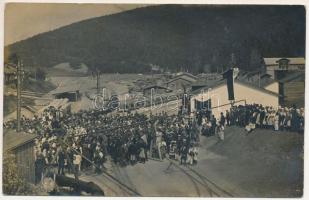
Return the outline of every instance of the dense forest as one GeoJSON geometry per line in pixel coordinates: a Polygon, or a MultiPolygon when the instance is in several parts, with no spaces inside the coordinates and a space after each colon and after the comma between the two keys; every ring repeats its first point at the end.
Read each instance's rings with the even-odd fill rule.
{"type": "Polygon", "coordinates": [[[26,67],[43,68],[49,68],[60,63],[69,62],[73,68],[85,63],[90,68],[98,68],[103,72],[136,73],[149,72],[153,65],[159,66],[163,69],[171,71],[185,70],[193,73],[213,71],[235,65],[244,70],[255,70],[260,68],[262,63],[262,57],[292,57],[305,55],[305,10],[303,6],[229,6],[163,5],[140,8],[120,13],[91,19],[72,24],[49,32],[43,33],[5,47],[6,58],[15,53],[22,58],[26,67]]]}

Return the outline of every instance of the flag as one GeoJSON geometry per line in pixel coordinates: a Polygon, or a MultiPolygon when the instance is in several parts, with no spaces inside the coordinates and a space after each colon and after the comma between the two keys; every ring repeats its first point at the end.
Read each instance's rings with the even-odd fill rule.
{"type": "Polygon", "coordinates": [[[233,68],[233,79],[234,79],[238,76],[239,70],[239,68],[233,68]]]}
{"type": "Polygon", "coordinates": [[[227,80],[228,97],[228,100],[235,100],[234,95],[234,79],[235,73],[234,75],[234,70],[235,69],[231,68],[229,69],[223,73],[223,78],[227,80]]]}

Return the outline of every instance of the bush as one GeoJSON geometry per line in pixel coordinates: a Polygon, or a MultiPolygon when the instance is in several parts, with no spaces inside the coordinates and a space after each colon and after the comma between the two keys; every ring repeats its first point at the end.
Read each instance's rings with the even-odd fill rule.
{"type": "Polygon", "coordinates": [[[26,183],[21,177],[18,173],[17,164],[16,166],[15,155],[11,154],[4,153],[3,162],[3,193],[9,195],[26,195],[33,194],[30,184],[26,183]]]}

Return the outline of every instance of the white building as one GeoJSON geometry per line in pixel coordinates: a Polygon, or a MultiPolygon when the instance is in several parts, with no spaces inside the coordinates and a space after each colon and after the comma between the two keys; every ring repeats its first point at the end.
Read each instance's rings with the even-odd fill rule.
{"type": "MultiPolygon", "coordinates": [[[[250,84],[239,80],[234,80],[234,89],[235,105],[254,104],[261,104],[264,106],[271,106],[277,108],[279,105],[279,97],[278,93],[273,91],[278,91],[278,83],[274,82],[267,86],[264,86],[269,89],[267,89],[250,84]]],[[[200,102],[206,102],[206,101],[210,102],[209,105],[204,103],[204,108],[208,106],[208,107],[212,108],[212,112],[217,118],[220,114],[220,113],[230,109],[231,105],[229,99],[228,101],[228,96],[227,85],[225,80],[221,80],[212,86],[208,86],[193,92],[191,96],[190,104],[191,108],[191,113],[199,109],[200,109],[200,102]]]]}

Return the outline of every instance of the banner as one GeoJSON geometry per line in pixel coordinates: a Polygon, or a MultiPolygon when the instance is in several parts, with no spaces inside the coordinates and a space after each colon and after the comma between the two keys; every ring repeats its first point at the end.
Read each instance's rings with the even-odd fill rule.
{"type": "Polygon", "coordinates": [[[223,78],[227,80],[228,97],[228,100],[235,100],[234,95],[234,72],[233,68],[228,69],[226,72],[223,73],[223,78]]]}

